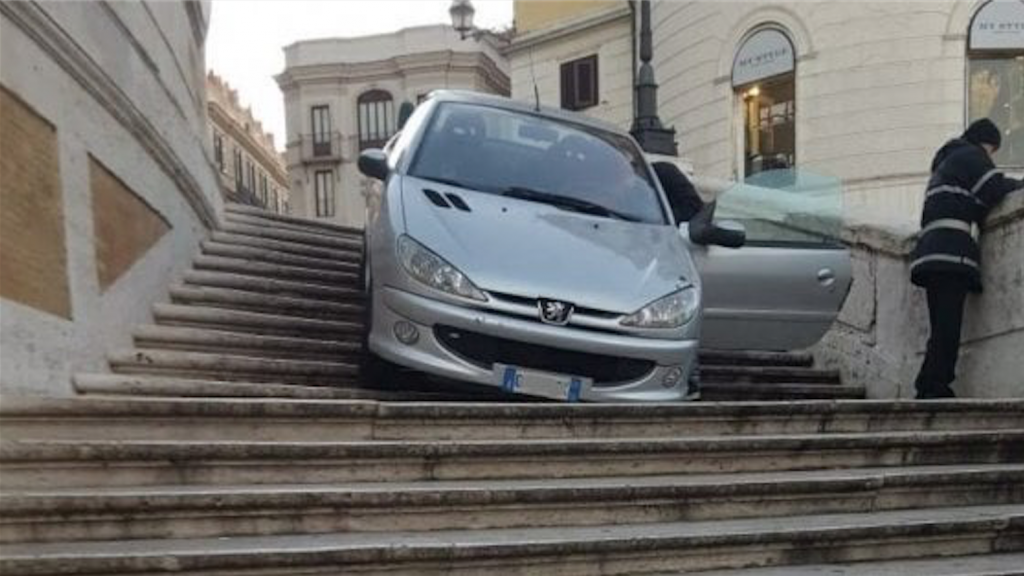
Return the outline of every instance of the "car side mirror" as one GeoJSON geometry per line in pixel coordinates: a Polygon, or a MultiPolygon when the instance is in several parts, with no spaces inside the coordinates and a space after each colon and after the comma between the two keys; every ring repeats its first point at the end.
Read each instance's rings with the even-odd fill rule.
{"type": "Polygon", "coordinates": [[[362,152],[358,159],[358,167],[360,172],[366,176],[380,180],[386,180],[389,174],[390,170],[387,163],[387,156],[381,149],[367,149],[362,152]]]}
{"type": "Polygon", "coordinates": [[[746,234],[743,225],[734,221],[727,221],[719,225],[714,222],[714,214],[717,202],[708,202],[703,209],[690,220],[688,228],[689,239],[695,244],[702,245],[715,245],[730,248],[740,248],[746,243],[746,234]]]}

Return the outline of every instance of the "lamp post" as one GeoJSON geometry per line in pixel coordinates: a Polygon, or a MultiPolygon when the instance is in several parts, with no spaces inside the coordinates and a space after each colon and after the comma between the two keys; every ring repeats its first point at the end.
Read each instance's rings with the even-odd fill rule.
{"type": "Polygon", "coordinates": [[[653,55],[650,0],[640,0],[641,15],[640,32],[640,58],[642,63],[636,78],[635,91],[637,102],[634,119],[630,132],[646,152],[671,156],[677,156],[678,152],[675,140],[675,129],[664,127],[659,117],[657,107],[657,86],[651,61],[653,55]]]}
{"type": "Polygon", "coordinates": [[[476,36],[480,33],[474,27],[473,22],[475,13],[475,9],[472,5],[471,0],[452,0],[449,10],[453,29],[460,34],[460,39],[464,40],[469,36],[476,36]]]}

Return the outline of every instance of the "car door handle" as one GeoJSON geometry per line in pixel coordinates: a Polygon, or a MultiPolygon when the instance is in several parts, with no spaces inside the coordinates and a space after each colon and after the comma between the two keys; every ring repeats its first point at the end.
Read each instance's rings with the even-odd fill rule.
{"type": "Polygon", "coordinates": [[[836,277],[835,272],[830,268],[823,268],[818,271],[817,275],[817,279],[819,283],[824,287],[831,287],[835,283],[836,277]]]}

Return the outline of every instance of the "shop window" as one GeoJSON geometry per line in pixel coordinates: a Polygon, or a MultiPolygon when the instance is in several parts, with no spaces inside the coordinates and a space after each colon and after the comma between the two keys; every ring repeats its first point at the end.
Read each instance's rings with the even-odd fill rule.
{"type": "Polygon", "coordinates": [[[795,84],[793,74],[781,78],[755,84],[741,92],[744,111],[744,174],[748,177],[761,172],[772,170],[788,169],[795,166],[795,123],[796,119],[795,100],[795,84]]]}
{"type": "Polygon", "coordinates": [[[743,158],[742,167],[745,177],[773,170],[783,170],[796,167],[796,87],[795,50],[787,34],[778,28],[766,27],[757,30],[748,36],[738,50],[733,63],[732,82],[742,108],[743,158]]]}
{"type": "Polygon", "coordinates": [[[315,188],[316,213],[317,217],[333,217],[335,214],[334,193],[333,188],[333,171],[326,170],[324,171],[316,171],[314,180],[315,188]]]}
{"type": "Polygon", "coordinates": [[[598,105],[598,63],[597,54],[582,58],[564,63],[560,66],[561,90],[561,108],[571,110],[581,110],[598,105]]]}
{"type": "Polygon", "coordinates": [[[994,158],[997,165],[1004,167],[1024,168],[1024,3],[1001,0],[994,0],[982,6],[972,20],[968,41],[967,122],[986,117],[992,120],[1002,131],[1002,145],[994,158]]]}
{"type": "Polygon", "coordinates": [[[358,129],[360,150],[371,148],[382,148],[395,130],[394,108],[392,96],[388,92],[381,90],[371,90],[360,95],[357,102],[358,129]]]}

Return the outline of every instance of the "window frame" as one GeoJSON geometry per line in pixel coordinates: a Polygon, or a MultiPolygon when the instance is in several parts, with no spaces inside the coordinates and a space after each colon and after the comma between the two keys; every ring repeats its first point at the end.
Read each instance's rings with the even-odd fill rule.
{"type": "Polygon", "coordinates": [[[325,104],[318,104],[310,107],[310,123],[312,148],[313,156],[327,156],[331,155],[332,149],[332,120],[330,110],[330,106],[325,104]]]}
{"type": "Polygon", "coordinates": [[[597,53],[561,63],[559,68],[561,108],[573,111],[583,110],[597,106],[600,102],[599,61],[597,53]],[[592,92],[590,100],[584,100],[581,96],[580,70],[590,67],[591,79],[589,85],[592,92]]]}
{"type": "Polygon", "coordinates": [[[380,89],[372,89],[363,92],[357,97],[356,104],[357,133],[358,145],[360,151],[370,148],[382,148],[397,131],[394,101],[394,97],[390,92],[380,89]],[[368,131],[371,124],[373,128],[372,132],[368,131]]]}
{"type": "Polygon", "coordinates": [[[316,170],[314,173],[314,200],[316,217],[321,218],[335,217],[334,178],[333,170],[316,170]],[[321,176],[325,176],[323,188],[321,186],[321,176]]]}

